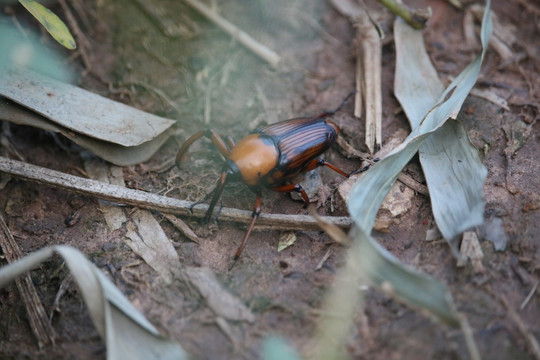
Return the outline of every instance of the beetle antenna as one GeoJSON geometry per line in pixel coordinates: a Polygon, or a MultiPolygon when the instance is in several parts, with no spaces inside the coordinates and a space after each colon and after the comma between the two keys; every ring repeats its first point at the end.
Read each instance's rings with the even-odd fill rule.
{"type": "Polygon", "coordinates": [[[203,223],[207,223],[210,221],[213,210],[223,191],[226,181],[228,173],[224,171],[221,175],[214,192],[211,202],[203,220],[203,223]]]}
{"type": "Polygon", "coordinates": [[[352,91],[352,92],[348,94],[339,106],[334,110],[329,112],[332,115],[338,112],[344,105],[348,103],[350,98],[356,93],[356,91],[352,91]]]}
{"type": "Polygon", "coordinates": [[[356,91],[352,91],[352,92],[348,94],[339,106],[333,110],[329,111],[326,111],[318,116],[318,118],[329,116],[331,116],[340,111],[343,106],[348,103],[350,98],[356,93],[356,91]]]}
{"type": "Polygon", "coordinates": [[[175,162],[177,166],[179,169],[185,159],[185,155],[186,156],[190,146],[196,141],[202,137],[205,136],[206,131],[199,131],[186,140],[179,150],[176,156],[175,162]]]}

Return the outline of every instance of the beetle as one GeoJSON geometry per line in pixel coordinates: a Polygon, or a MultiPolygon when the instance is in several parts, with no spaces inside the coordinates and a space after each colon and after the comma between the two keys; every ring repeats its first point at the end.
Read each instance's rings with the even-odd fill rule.
{"type": "Polygon", "coordinates": [[[345,177],[367,170],[367,166],[349,174],[320,158],[321,154],[328,150],[339,134],[339,127],[328,118],[334,115],[345,104],[353,93],[351,93],[335,110],[324,112],[314,117],[305,117],[286,120],[269,125],[257,128],[235,145],[230,138],[227,143],[212,129],[202,130],[192,135],[180,148],[176,156],[176,165],[180,168],[191,145],[203,137],[209,138],[226,160],[223,167],[208,209],[203,220],[204,224],[208,222],[227,182],[232,181],[242,181],[255,193],[256,198],[252,215],[252,220],[234,256],[234,262],[238,259],[245,246],[247,240],[261,211],[262,199],[262,188],[280,192],[299,192],[305,204],[309,204],[310,199],[301,185],[288,182],[300,173],[309,171],[321,166],[326,166],[345,177]]]}

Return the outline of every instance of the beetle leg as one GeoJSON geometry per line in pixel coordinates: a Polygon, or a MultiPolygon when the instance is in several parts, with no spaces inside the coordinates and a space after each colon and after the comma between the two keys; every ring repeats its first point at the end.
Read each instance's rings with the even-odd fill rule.
{"type": "Polygon", "coordinates": [[[223,156],[227,159],[229,158],[230,152],[229,147],[228,147],[226,142],[223,140],[221,136],[217,134],[214,130],[210,129],[207,132],[206,136],[211,139],[214,145],[223,156]]]}
{"type": "MultiPolygon", "coordinates": [[[[306,172],[314,169],[321,166],[326,166],[343,176],[348,178],[349,177],[354,174],[355,174],[367,171],[371,165],[372,164],[369,164],[360,169],[353,171],[350,173],[346,173],[332,164],[327,162],[322,159],[321,159],[315,158],[317,159],[314,159],[305,166],[302,170],[302,172],[306,172]]],[[[374,162],[378,161],[378,159],[377,158],[374,162]]]]}
{"type": "Polygon", "coordinates": [[[300,184],[288,184],[280,186],[276,187],[270,189],[278,192],[292,192],[294,191],[300,193],[306,205],[310,203],[310,200],[307,194],[300,184]]]}
{"type": "Polygon", "coordinates": [[[176,163],[179,168],[185,159],[184,158],[189,148],[195,141],[199,140],[202,136],[209,138],[220,153],[228,160],[230,154],[230,150],[226,143],[215,131],[211,129],[203,130],[196,133],[186,140],[184,144],[180,148],[176,156],[176,163]]]}
{"type": "Polygon", "coordinates": [[[346,173],[340,169],[330,163],[327,162],[322,159],[318,158],[316,158],[307,163],[306,165],[302,170],[302,172],[305,172],[313,170],[318,167],[322,166],[326,166],[343,176],[348,178],[352,173],[350,174],[346,173]]]}
{"type": "Polygon", "coordinates": [[[350,173],[349,176],[355,174],[364,172],[368,170],[371,166],[371,164],[367,164],[367,165],[361,168],[350,173]]]}
{"type": "Polygon", "coordinates": [[[185,155],[187,152],[190,146],[196,141],[205,135],[205,131],[199,131],[186,140],[177,153],[175,162],[178,167],[180,167],[181,166],[185,159],[185,155]]]}
{"type": "Polygon", "coordinates": [[[213,194],[213,190],[212,192],[207,193],[202,200],[197,201],[192,203],[189,207],[190,212],[193,213],[193,209],[194,207],[203,203],[213,194]]]}
{"type": "Polygon", "coordinates": [[[221,175],[214,192],[211,202],[203,220],[203,223],[207,223],[210,221],[213,210],[222,193],[223,190],[226,182],[227,173],[224,171],[221,175]]]}
{"type": "Polygon", "coordinates": [[[239,257],[243,250],[246,244],[246,242],[254,226],[255,222],[260,214],[261,210],[262,200],[260,190],[257,193],[257,194],[252,215],[252,220],[243,238],[241,243],[236,252],[233,258],[233,261],[236,261],[239,257]]]}
{"type": "Polygon", "coordinates": [[[228,149],[230,150],[235,147],[235,143],[232,137],[231,136],[226,136],[225,138],[227,146],[228,144],[228,149]]]}

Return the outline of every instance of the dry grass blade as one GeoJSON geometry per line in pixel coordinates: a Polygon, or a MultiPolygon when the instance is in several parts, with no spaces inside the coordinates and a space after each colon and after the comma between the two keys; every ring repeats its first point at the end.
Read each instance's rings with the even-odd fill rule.
{"type": "MultiPolygon", "coordinates": [[[[370,171],[366,172],[353,187],[350,193],[348,204],[350,213],[358,226],[368,233],[371,232],[377,211],[402,169],[416,153],[426,139],[442,127],[448,119],[456,117],[465,99],[476,82],[491,33],[491,24],[489,14],[489,6],[487,6],[482,29],[482,36],[483,52],[475,58],[449,86],[441,96],[436,106],[432,107],[422,119],[420,124],[401,145],[380,161],[371,167],[370,171]]],[[[467,223],[468,227],[475,221],[467,223]]],[[[481,195],[476,192],[476,196],[481,195]]]]}
{"type": "Polygon", "coordinates": [[[174,121],[148,113],[109,99],[75,86],[58,81],[30,70],[13,67],[5,71],[0,72],[0,94],[13,101],[74,132],[122,146],[128,147],[141,145],[159,136],[174,124],[174,121]]]}

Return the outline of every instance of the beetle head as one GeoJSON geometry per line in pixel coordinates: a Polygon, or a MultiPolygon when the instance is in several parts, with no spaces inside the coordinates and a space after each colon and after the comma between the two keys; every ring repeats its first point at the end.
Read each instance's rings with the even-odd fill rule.
{"type": "Polygon", "coordinates": [[[240,170],[239,168],[234,161],[231,160],[227,160],[224,165],[222,170],[222,174],[226,173],[226,181],[237,181],[242,179],[241,175],[242,175],[240,170]]]}

